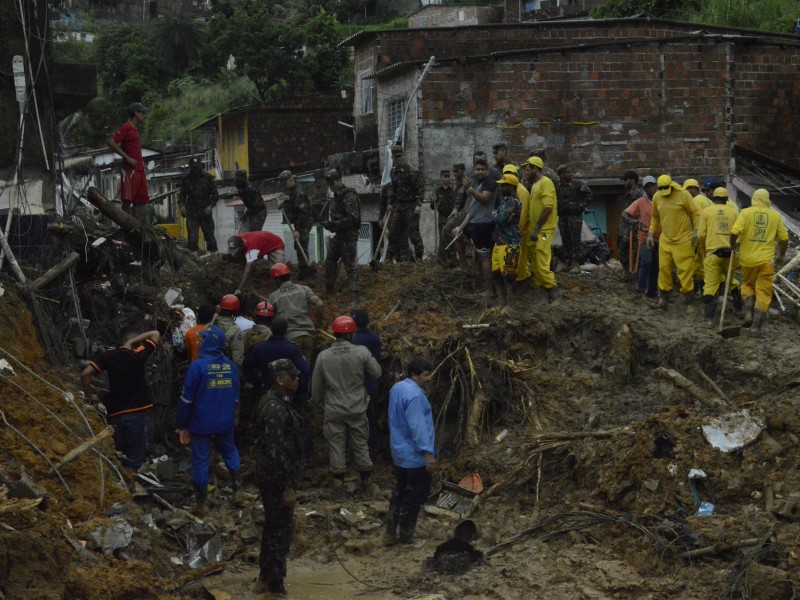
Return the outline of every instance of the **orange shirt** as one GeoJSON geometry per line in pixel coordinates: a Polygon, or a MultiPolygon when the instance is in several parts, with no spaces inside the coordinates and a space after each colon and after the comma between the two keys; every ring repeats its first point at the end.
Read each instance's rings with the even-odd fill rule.
{"type": "Polygon", "coordinates": [[[188,330],[184,336],[184,344],[188,358],[191,362],[199,358],[199,350],[202,340],[199,334],[206,326],[205,324],[198,324],[188,330]]]}
{"type": "MultiPolygon", "coordinates": [[[[646,195],[636,200],[623,211],[630,215],[639,218],[640,224],[638,235],[638,242],[640,245],[645,243],[649,230],[652,212],[652,202],[646,195]]],[[[660,235],[660,231],[654,232],[654,240],[658,242],[660,235]]]]}

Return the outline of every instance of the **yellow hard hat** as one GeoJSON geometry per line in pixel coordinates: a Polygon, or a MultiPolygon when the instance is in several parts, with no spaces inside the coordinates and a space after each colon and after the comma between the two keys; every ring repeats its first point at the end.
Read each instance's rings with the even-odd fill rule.
{"type": "Polygon", "coordinates": [[[519,183],[517,176],[511,173],[504,173],[501,179],[496,182],[502,184],[507,184],[512,185],[516,187],[519,183]]]}
{"type": "Polygon", "coordinates": [[[663,174],[658,177],[657,181],[657,185],[658,189],[669,187],[671,187],[673,182],[670,176],[666,174],[663,174]]]}
{"type": "Polygon", "coordinates": [[[534,166],[541,169],[544,168],[544,164],[542,159],[537,156],[533,156],[529,158],[527,162],[533,166],[534,166]]]}
{"type": "Polygon", "coordinates": [[[718,187],[714,190],[713,195],[713,197],[718,198],[727,198],[728,196],[727,189],[723,187],[718,187]]]}
{"type": "Polygon", "coordinates": [[[512,164],[508,164],[503,167],[502,173],[510,173],[516,175],[517,173],[517,167],[512,164]]]}
{"type": "Polygon", "coordinates": [[[686,189],[690,187],[697,187],[699,190],[700,186],[696,179],[690,178],[685,181],[682,188],[686,189]]]}

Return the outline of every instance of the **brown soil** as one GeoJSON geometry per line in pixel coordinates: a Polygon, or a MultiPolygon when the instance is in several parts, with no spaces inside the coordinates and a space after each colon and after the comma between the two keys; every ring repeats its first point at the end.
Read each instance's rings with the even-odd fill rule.
{"type": "MultiPolygon", "coordinates": [[[[364,591],[366,598],[409,598],[438,593],[444,598],[651,598],[789,598],[800,585],[800,524],[790,505],[800,501],[798,465],[800,350],[795,341],[796,324],[787,317],[771,316],[764,338],[723,339],[700,325],[701,315],[674,304],[666,314],[652,310],[608,269],[580,275],[558,275],[566,296],[554,307],[529,290],[520,291],[505,315],[477,299],[477,277],[424,264],[384,266],[378,273],[361,268],[362,299],[384,341],[384,390],[401,376],[403,363],[418,353],[438,365],[431,396],[443,462],[440,479],[457,482],[469,472],[480,472],[486,491],[473,517],[480,535],[473,545],[483,552],[544,521],[545,526],[492,553],[464,575],[442,574],[426,566],[437,545],[451,538],[455,522],[423,514],[413,549],[382,546],[382,521],[393,479],[386,452],[376,461],[376,479],[384,492],[380,498],[336,500],[328,493],[324,441],[316,432],[317,453],[302,486],[288,580],[291,598],[345,598],[364,591]],[[656,366],[675,369],[711,394],[697,367],[718,383],[735,409],[746,408],[764,420],[767,428],[752,445],[726,455],[708,445],[700,428],[714,413],[671,383],[653,375],[656,366]],[[702,468],[709,477],[699,485],[700,497],[716,506],[714,517],[693,516],[694,503],[687,476],[691,468],[702,468]],[[470,431],[470,415],[482,393],[487,399],[478,432],[470,431]],[[708,556],[688,560],[679,554],[718,544],[708,556]],[[658,438],[672,440],[665,457],[654,456],[658,438]],[[722,545],[756,539],[756,547],[725,549],[722,545]],[[580,432],[588,436],[555,440],[546,434],[580,432]],[[494,444],[494,434],[508,428],[506,440],[494,444]],[[475,448],[467,442],[477,432],[475,448]]],[[[257,567],[260,514],[255,487],[248,487],[251,500],[243,510],[232,508],[223,494],[212,493],[213,510],[208,519],[223,535],[224,570],[207,576],[174,564],[187,527],[147,498],[134,503],[105,467],[104,501],[101,507],[98,456],[88,453],[62,471],[75,499],[70,500],[58,479],[47,478],[48,464],[5,425],[0,440],[6,450],[0,467],[10,472],[24,471],[49,494],[39,510],[0,513],[0,524],[15,529],[0,536],[0,591],[8,598],[160,598],[171,592],[197,598],[255,598],[250,589],[257,567]],[[64,537],[85,541],[92,530],[113,522],[105,512],[115,501],[132,503],[120,515],[136,528],[131,546],[106,557],[99,551],[76,551],[64,537]],[[154,516],[158,532],[144,524],[145,514],[154,516]]],[[[54,385],[76,392],[78,372],[47,368],[27,310],[8,285],[0,312],[0,345],[54,385]]],[[[190,306],[217,299],[236,285],[239,269],[226,261],[188,261],[182,272],[153,271],[141,280],[158,291],[180,286],[190,306]]],[[[16,388],[0,378],[5,417],[55,461],[80,441],[16,388]]],[[[72,430],[86,436],[84,422],[62,394],[16,366],[12,381],[46,404],[72,430]]],[[[346,290],[325,300],[325,323],[348,311],[352,300],[346,290]]],[[[139,311],[169,317],[155,298],[129,300],[139,311]]],[[[262,268],[247,298],[251,303],[270,291],[262,268]]],[[[100,274],[81,289],[99,305],[103,291],[100,274]]],[[[104,426],[98,414],[87,413],[95,432],[104,426]]],[[[322,290],[321,272],[306,284],[322,290]]],[[[99,449],[113,456],[113,444],[108,440],[99,449]]],[[[186,454],[168,449],[177,463],[186,454]]],[[[245,449],[245,473],[251,463],[245,449]]]]}

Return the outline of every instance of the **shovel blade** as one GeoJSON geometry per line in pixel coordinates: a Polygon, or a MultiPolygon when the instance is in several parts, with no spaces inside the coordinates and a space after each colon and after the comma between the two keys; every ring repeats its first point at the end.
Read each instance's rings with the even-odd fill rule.
{"type": "Polygon", "coordinates": [[[379,271],[381,267],[381,263],[374,259],[372,260],[371,260],[369,264],[373,271],[379,271]]]}
{"type": "Polygon", "coordinates": [[[735,337],[739,337],[741,334],[741,326],[733,326],[729,327],[723,329],[718,332],[720,336],[726,339],[735,337]]]}

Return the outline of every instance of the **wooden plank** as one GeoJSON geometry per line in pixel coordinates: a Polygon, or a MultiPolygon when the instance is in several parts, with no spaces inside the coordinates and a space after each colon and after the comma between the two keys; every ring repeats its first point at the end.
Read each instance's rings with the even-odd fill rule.
{"type": "Polygon", "coordinates": [[[108,426],[95,436],[83,442],[78,446],[68,452],[64,456],[59,462],[54,465],[53,470],[51,470],[50,475],[54,474],[58,470],[67,464],[73,461],[85,452],[92,448],[101,441],[113,435],[114,431],[113,426],[108,426]]]}
{"type": "Polygon", "coordinates": [[[80,257],[79,253],[73,252],[60,262],[49,269],[32,283],[31,286],[34,290],[38,290],[61,274],[77,262],[80,257]]]}

